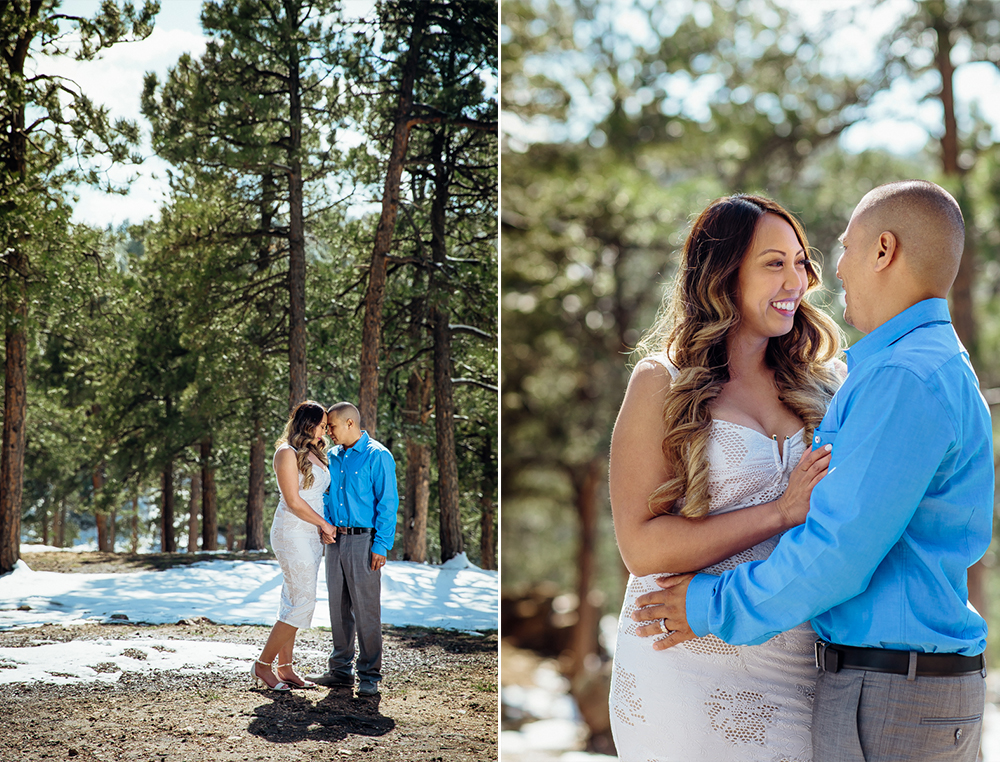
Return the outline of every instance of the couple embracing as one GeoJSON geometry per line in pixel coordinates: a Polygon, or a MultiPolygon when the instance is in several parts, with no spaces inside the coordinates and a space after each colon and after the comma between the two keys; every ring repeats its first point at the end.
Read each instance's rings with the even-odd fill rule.
{"type": "Polygon", "coordinates": [[[738,195],[714,201],[697,219],[685,245],[672,303],[644,342],[645,355],[632,374],[612,439],[610,481],[617,540],[630,576],[619,624],[611,697],[612,723],[620,759],[696,762],[886,762],[977,759],[984,707],[986,623],[968,602],[967,569],[983,556],[991,539],[994,485],[991,418],[968,357],[951,324],[946,297],[956,276],[964,245],[964,221],[956,200],[933,182],[904,181],[875,188],[858,203],[843,237],[837,273],[845,288],[845,320],[866,335],[840,359],[839,330],[830,318],[803,298],[821,284],[803,229],[783,207],[763,197],[738,195]]]}
{"type": "Polygon", "coordinates": [[[271,526],[271,544],[284,575],[277,619],[260,656],[250,668],[254,684],[278,691],[323,686],[353,688],[355,683],[355,635],[357,639],[358,696],[379,696],[382,656],[380,605],[381,570],[394,540],[398,499],[394,460],[390,452],[362,429],[358,408],[346,401],[329,407],[308,400],[295,407],[277,444],[273,462],[281,497],[271,526]],[[326,673],[308,678],[300,677],[293,668],[293,648],[297,629],[310,627],[316,602],[317,572],[325,554],[333,648],[326,673]],[[324,435],[328,434],[334,447],[324,452],[324,435]]]}

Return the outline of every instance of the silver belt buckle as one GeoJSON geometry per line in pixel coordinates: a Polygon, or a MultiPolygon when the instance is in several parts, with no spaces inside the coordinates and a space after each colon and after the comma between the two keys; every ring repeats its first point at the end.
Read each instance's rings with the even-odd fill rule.
{"type": "Polygon", "coordinates": [[[821,640],[817,640],[815,644],[815,660],[817,669],[831,673],[838,673],[842,668],[843,652],[836,649],[830,649],[831,644],[821,640]]]}
{"type": "Polygon", "coordinates": [[[825,653],[827,644],[823,641],[818,639],[815,643],[814,655],[815,659],[815,665],[817,669],[823,669],[825,653]]]}

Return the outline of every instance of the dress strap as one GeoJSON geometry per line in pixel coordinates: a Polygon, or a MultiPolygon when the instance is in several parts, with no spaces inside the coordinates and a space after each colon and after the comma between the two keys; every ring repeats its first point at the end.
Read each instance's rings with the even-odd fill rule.
{"type": "Polygon", "coordinates": [[[672,379],[676,379],[679,372],[679,370],[669,358],[666,353],[656,353],[643,358],[643,360],[657,363],[667,369],[672,379]]]}

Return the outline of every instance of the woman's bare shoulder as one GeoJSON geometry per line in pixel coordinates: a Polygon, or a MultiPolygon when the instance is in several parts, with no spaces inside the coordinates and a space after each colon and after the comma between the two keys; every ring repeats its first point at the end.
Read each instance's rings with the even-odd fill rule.
{"type": "Polygon", "coordinates": [[[628,387],[638,386],[648,391],[656,391],[665,392],[671,386],[674,368],[665,357],[653,355],[644,358],[635,365],[632,371],[628,387]]]}
{"type": "Polygon", "coordinates": [[[286,443],[277,448],[274,455],[274,460],[275,464],[286,463],[297,463],[297,457],[296,450],[286,443]]]}

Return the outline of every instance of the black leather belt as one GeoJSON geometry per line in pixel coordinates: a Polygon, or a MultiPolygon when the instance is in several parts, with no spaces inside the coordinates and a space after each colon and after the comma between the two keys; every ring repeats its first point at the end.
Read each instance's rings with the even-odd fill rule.
{"type": "Polygon", "coordinates": [[[338,527],[338,533],[342,534],[357,535],[373,533],[375,529],[366,527],[338,527]]]}
{"type": "MultiPolygon", "coordinates": [[[[852,647],[818,641],[816,643],[816,666],[823,671],[836,673],[843,669],[854,669],[907,675],[911,673],[911,652],[886,649],[852,647]]],[[[916,676],[943,677],[985,672],[984,655],[968,656],[945,653],[914,653],[915,657],[915,669],[912,673],[916,676]]]]}

